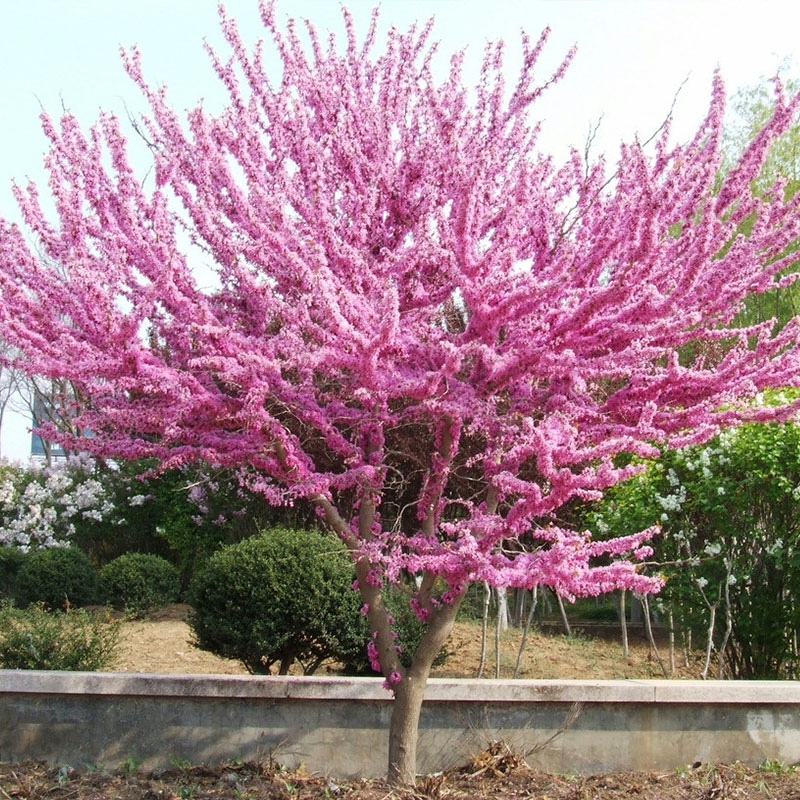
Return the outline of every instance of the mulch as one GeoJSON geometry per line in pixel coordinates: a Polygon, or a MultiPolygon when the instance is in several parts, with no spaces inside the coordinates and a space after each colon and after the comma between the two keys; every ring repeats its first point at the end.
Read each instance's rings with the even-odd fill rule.
{"type": "Polygon", "coordinates": [[[285,769],[274,763],[230,763],[214,766],[175,764],[169,769],[147,773],[139,771],[135,762],[128,762],[111,771],[100,767],[79,772],[66,765],[56,766],[35,762],[0,765],[0,800],[317,800],[339,798],[346,800],[507,800],[530,797],[539,800],[705,800],[800,800],[800,769],[774,762],[759,766],[694,764],[675,771],[656,773],[612,773],[588,776],[550,774],[531,768],[503,742],[497,742],[457,769],[420,778],[414,789],[393,789],[381,780],[344,781],[285,769]]]}

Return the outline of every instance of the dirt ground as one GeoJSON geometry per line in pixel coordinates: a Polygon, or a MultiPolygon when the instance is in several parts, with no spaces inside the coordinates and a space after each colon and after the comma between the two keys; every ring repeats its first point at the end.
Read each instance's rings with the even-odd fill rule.
{"type": "MultiPolygon", "coordinates": [[[[299,772],[286,772],[276,764],[229,763],[217,766],[178,764],[168,770],[145,774],[133,764],[122,765],[115,771],[75,772],[69,768],[37,763],[0,764],[0,800],[332,800],[509,800],[528,797],[543,800],[744,800],[800,800],[800,771],[782,763],[758,766],[694,764],[677,771],[661,773],[611,773],[591,776],[557,775],[534,770],[502,742],[497,742],[458,769],[421,778],[414,790],[398,791],[377,780],[345,782],[299,772]]],[[[627,659],[618,641],[602,641],[584,636],[571,637],[531,635],[525,649],[520,676],[530,678],[618,678],[661,677],[661,668],[645,642],[633,641],[627,659]]],[[[122,622],[120,656],[115,668],[122,672],[243,674],[242,665],[203,652],[192,646],[186,606],[176,605],[162,610],[146,621],[122,622]]],[[[450,645],[453,655],[436,673],[443,676],[475,677],[481,661],[480,628],[466,623],[457,625],[450,645]]],[[[501,677],[511,677],[516,663],[520,632],[510,631],[502,635],[499,659],[501,677]]],[[[484,676],[493,677],[497,661],[492,630],[486,649],[484,676]]],[[[686,667],[680,658],[676,678],[697,677],[700,667],[696,659],[686,667]]],[[[660,656],[668,664],[668,650],[662,645],[660,656]]]]}
{"type": "MultiPolygon", "coordinates": [[[[579,634],[569,638],[530,632],[518,672],[520,678],[574,678],[623,679],[664,677],[659,663],[646,642],[631,634],[628,658],[624,656],[620,641],[598,639],[579,634]]],[[[177,603],[159,611],[146,620],[122,623],[120,654],[114,668],[118,671],[131,672],[209,674],[247,674],[240,662],[221,658],[197,648],[192,644],[191,631],[186,621],[191,608],[177,603]]],[[[446,662],[434,670],[434,677],[476,677],[481,663],[481,634],[479,624],[458,622],[447,646],[450,654],[446,662]]],[[[499,661],[500,677],[513,677],[522,633],[515,628],[502,633],[499,661]]],[[[494,630],[488,630],[483,677],[495,677],[498,663],[494,630]]],[[[674,678],[699,678],[701,666],[696,656],[686,665],[682,654],[676,654],[674,678]]],[[[668,646],[659,645],[659,656],[669,669],[668,646]]],[[[327,670],[335,671],[335,665],[328,665],[327,670]]]]}
{"type": "Polygon", "coordinates": [[[800,772],[777,769],[757,769],[734,765],[700,766],[670,773],[619,773],[589,776],[557,775],[534,771],[498,744],[458,770],[421,778],[414,790],[393,790],[381,781],[342,782],[298,772],[288,773],[271,764],[228,764],[215,767],[181,765],[161,773],[143,774],[133,770],[76,774],[65,768],[48,767],[35,763],[0,766],[0,796],[5,800],[203,800],[418,800],[516,800],[523,797],[544,800],[795,800],[800,797],[800,772]]]}

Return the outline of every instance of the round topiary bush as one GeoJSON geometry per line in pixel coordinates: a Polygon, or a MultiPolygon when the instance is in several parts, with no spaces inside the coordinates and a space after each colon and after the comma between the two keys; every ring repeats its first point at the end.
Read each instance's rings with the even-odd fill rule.
{"type": "Polygon", "coordinates": [[[22,607],[35,603],[40,603],[53,610],[92,604],[97,600],[97,573],[88,556],[76,547],[56,547],[54,548],[33,550],[27,554],[17,573],[14,583],[14,593],[17,604],[22,607]]]}
{"type": "Polygon", "coordinates": [[[360,600],[352,585],[355,576],[352,563],[343,546],[331,536],[304,530],[272,529],[260,535],[223,548],[211,557],[190,586],[189,601],[194,608],[191,623],[199,647],[225,657],[240,660],[250,672],[266,674],[275,663],[283,675],[294,662],[299,662],[306,674],[312,673],[327,658],[337,659],[342,648],[352,649],[354,644],[365,652],[367,637],[366,623],[360,613],[360,600]]]}
{"type": "Polygon", "coordinates": [[[99,572],[100,595],[103,602],[136,616],[141,616],[152,610],[176,601],[180,592],[180,578],[177,569],[165,559],[157,555],[138,553],[127,553],[114,559],[103,567],[99,572]]]}

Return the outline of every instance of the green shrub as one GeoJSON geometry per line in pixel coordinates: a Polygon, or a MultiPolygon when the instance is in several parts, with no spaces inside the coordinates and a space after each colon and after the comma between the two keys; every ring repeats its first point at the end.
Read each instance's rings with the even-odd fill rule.
{"type": "Polygon", "coordinates": [[[619,622],[619,616],[618,595],[611,596],[605,595],[598,598],[585,598],[579,599],[572,605],[569,615],[581,621],[610,624],[614,625],[619,622]]]}
{"type": "Polygon", "coordinates": [[[25,669],[91,671],[107,668],[113,663],[119,639],[119,629],[117,625],[106,621],[81,609],[74,609],[67,613],[59,611],[47,611],[42,605],[33,605],[25,609],[19,609],[7,602],[0,604],[0,669],[25,669]]]}
{"type": "Polygon", "coordinates": [[[190,587],[189,600],[194,610],[191,623],[198,646],[222,656],[239,660],[253,673],[267,674],[275,663],[283,675],[294,662],[299,662],[306,674],[312,673],[327,658],[338,658],[341,648],[366,647],[365,628],[358,594],[352,590],[354,568],[342,545],[333,537],[312,531],[272,529],[256,537],[225,547],[211,556],[190,587]]]}
{"type": "Polygon", "coordinates": [[[24,561],[25,555],[18,547],[10,546],[0,546],[0,596],[14,597],[15,593],[16,576],[24,561]]]}
{"type": "Polygon", "coordinates": [[[99,575],[100,596],[103,602],[137,616],[145,615],[149,611],[176,601],[179,595],[180,581],[178,571],[167,561],[158,555],[138,553],[129,553],[118,557],[101,568],[99,575]]]}
{"type": "MultiPolygon", "coordinates": [[[[361,596],[352,589],[355,571],[345,548],[333,537],[321,533],[301,530],[273,529],[243,542],[225,547],[212,556],[190,586],[189,600],[194,610],[190,621],[198,646],[222,656],[241,660],[250,672],[265,674],[277,663],[281,673],[287,672],[292,663],[298,662],[306,674],[311,674],[327,659],[338,662],[346,674],[372,674],[367,653],[370,630],[361,610],[361,596]]],[[[425,629],[410,607],[410,592],[398,587],[386,594],[386,601],[395,619],[395,630],[402,661],[407,667],[425,629]]],[[[435,663],[442,663],[446,657],[444,650],[435,663]]]]}
{"type": "Polygon", "coordinates": [[[15,596],[17,604],[24,607],[32,603],[41,603],[51,609],[61,609],[92,604],[97,600],[97,574],[88,556],[76,547],[57,548],[33,550],[27,554],[17,574],[15,584],[15,596]]]}

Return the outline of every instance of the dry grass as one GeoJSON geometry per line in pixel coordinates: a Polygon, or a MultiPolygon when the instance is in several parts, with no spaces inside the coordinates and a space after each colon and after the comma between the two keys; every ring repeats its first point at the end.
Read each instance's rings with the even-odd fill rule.
{"type": "MultiPolygon", "coordinates": [[[[647,643],[641,639],[631,642],[628,658],[624,656],[620,642],[578,634],[570,637],[532,632],[528,637],[519,677],[528,679],[539,678],[635,679],[664,677],[647,643]]],[[[115,667],[118,671],[199,674],[246,674],[240,662],[223,659],[198,649],[192,643],[191,630],[186,622],[189,606],[177,604],[161,610],[145,621],[124,622],[122,626],[120,655],[115,667]]],[[[446,663],[432,671],[435,677],[476,677],[480,663],[481,631],[478,623],[458,622],[447,646],[451,653],[446,663]]],[[[513,628],[502,633],[500,653],[500,677],[509,679],[514,673],[522,632],[513,628]]],[[[493,631],[488,640],[484,677],[495,677],[496,658],[493,631]]],[[[699,664],[695,659],[687,667],[681,662],[674,678],[699,678],[699,664]]]]}

